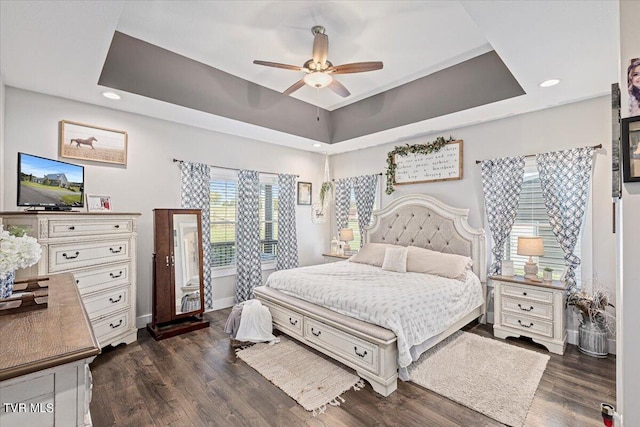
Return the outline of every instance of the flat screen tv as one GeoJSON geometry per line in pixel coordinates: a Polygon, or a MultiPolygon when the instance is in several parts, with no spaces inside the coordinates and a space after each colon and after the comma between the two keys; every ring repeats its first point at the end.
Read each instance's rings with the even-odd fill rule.
{"type": "Polygon", "coordinates": [[[18,179],[17,206],[43,207],[47,210],[61,210],[66,211],[84,206],[84,167],[60,161],[45,158],[24,153],[18,153],[18,179]]]}

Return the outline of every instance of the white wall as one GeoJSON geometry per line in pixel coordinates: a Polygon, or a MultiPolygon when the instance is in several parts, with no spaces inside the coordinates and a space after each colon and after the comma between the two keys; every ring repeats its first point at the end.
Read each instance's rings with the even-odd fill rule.
{"type": "MultiPolygon", "coordinates": [[[[301,181],[312,182],[315,199],[322,179],[324,159],[321,154],[298,150],[147,117],[13,88],[6,87],[6,123],[2,187],[5,191],[4,210],[16,210],[17,151],[58,159],[58,121],[70,120],[115,129],[128,131],[128,158],[126,167],[83,161],[67,160],[85,166],[85,193],[111,195],[115,212],[141,212],[138,229],[138,295],[137,300],[138,328],[150,319],[151,307],[153,234],[151,213],[154,208],[180,207],[180,174],[178,165],[172,162],[173,158],[229,167],[298,174],[301,181]]],[[[328,233],[328,225],[312,224],[309,206],[299,206],[297,212],[298,243],[300,264],[307,265],[322,262],[321,252],[325,249],[328,233]]],[[[214,304],[219,308],[233,304],[235,276],[213,279],[214,304]]]]}
{"type": "MultiPolygon", "coordinates": [[[[618,291],[620,296],[616,314],[623,321],[618,323],[617,396],[617,411],[623,414],[623,421],[626,426],[640,426],[640,362],[640,312],[638,308],[640,304],[640,253],[638,247],[638,239],[640,235],[640,182],[623,183],[622,199],[619,204],[621,215],[621,225],[619,235],[619,253],[618,260],[620,268],[619,272],[618,291]]],[[[620,80],[622,117],[628,117],[627,67],[631,58],[640,58],[640,29],[636,20],[640,14],[640,2],[632,1],[620,1],[620,80]]]]}
{"type": "MultiPolygon", "coordinates": [[[[499,157],[533,154],[542,152],[602,144],[604,148],[595,156],[590,217],[585,220],[593,225],[591,230],[587,227],[583,236],[583,278],[588,279],[594,276],[614,294],[615,290],[615,237],[612,233],[612,214],[610,166],[611,146],[610,101],[608,96],[449,131],[443,135],[436,134],[332,156],[331,161],[334,178],[385,172],[387,155],[396,145],[426,143],[440,136],[463,139],[463,180],[396,186],[395,192],[390,196],[383,194],[382,207],[401,195],[415,193],[429,194],[453,206],[470,208],[469,221],[472,226],[486,228],[480,167],[474,161],[499,157]]],[[[573,329],[573,316],[569,317],[569,329],[573,329]]],[[[569,336],[572,341],[576,336],[569,336]]]]}
{"type": "Polygon", "coordinates": [[[6,91],[3,78],[0,73],[0,177],[2,177],[2,184],[0,184],[0,211],[4,210],[4,184],[5,180],[4,176],[4,156],[5,114],[5,93],[6,91]]]}

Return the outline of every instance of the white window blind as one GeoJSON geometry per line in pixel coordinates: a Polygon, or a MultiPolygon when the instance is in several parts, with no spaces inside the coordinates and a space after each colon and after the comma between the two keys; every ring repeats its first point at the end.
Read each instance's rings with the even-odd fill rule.
{"type": "MultiPolygon", "coordinates": [[[[515,222],[510,235],[505,244],[505,254],[504,259],[514,261],[514,270],[517,275],[524,275],[524,264],[528,261],[528,256],[517,255],[517,241],[519,236],[539,236],[543,238],[544,250],[544,257],[533,257],[539,266],[539,276],[544,267],[549,267],[553,269],[553,279],[559,279],[565,268],[564,253],[560,247],[551,229],[545,207],[538,172],[534,158],[527,158],[525,164],[525,170],[523,186],[520,195],[519,205],[515,222]]],[[[575,247],[575,254],[580,258],[581,235],[575,247]]],[[[576,271],[576,280],[580,282],[580,267],[576,271]]]]}
{"type": "MultiPolygon", "coordinates": [[[[348,217],[348,228],[352,228],[354,236],[354,240],[348,243],[352,251],[357,251],[360,249],[360,245],[362,238],[359,226],[358,219],[358,215],[355,197],[354,189],[351,189],[350,202],[348,217]]],[[[380,179],[378,179],[377,185],[375,193],[375,197],[373,209],[375,210],[379,208],[380,198],[380,179]]]]}
{"type": "MultiPolygon", "coordinates": [[[[237,179],[236,174],[213,174],[210,183],[210,226],[211,248],[211,267],[233,267],[235,263],[236,245],[237,179]]],[[[259,209],[260,225],[260,249],[262,262],[273,262],[276,258],[278,230],[278,200],[279,190],[276,177],[269,175],[260,175],[259,209]]]]}

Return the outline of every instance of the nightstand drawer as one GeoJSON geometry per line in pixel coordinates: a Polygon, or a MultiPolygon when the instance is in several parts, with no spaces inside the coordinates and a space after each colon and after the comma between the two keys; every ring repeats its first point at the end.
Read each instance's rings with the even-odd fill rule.
{"type": "Polygon", "coordinates": [[[506,326],[525,331],[528,333],[536,334],[548,337],[553,337],[553,323],[548,321],[541,320],[524,316],[519,316],[515,314],[503,313],[502,316],[502,324],[506,326]]]}
{"type": "Polygon", "coordinates": [[[531,287],[517,286],[509,284],[502,282],[501,287],[501,295],[505,296],[509,296],[542,302],[551,304],[553,301],[553,292],[537,289],[531,287]]]}
{"type": "Polygon", "coordinates": [[[548,320],[553,320],[553,305],[547,304],[525,299],[519,299],[508,297],[504,297],[502,300],[502,310],[515,313],[519,315],[526,314],[526,315],[548,320]]]}

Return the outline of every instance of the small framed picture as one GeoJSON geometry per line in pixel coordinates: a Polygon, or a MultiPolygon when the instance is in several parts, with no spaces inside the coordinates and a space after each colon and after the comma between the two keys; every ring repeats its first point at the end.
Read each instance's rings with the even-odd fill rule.
{"type": "Polygon", "coordinates": [[[88,212],[112,212],[113,208],[110,196],[102,195],[93,195],[87,194],[86,196],[87,208],[88,212]]]}
{"type": "Polygon", "coordinates": [[[623,162],[623,182],[640,182],[640,116],[635,116],[623,119],[622,120],[621,135],[623,162]]]}
{"type": "Polygon", "coordinates": [[[312,184],[309,182],[297,182],[297,205],[311,205],[312,184]]]}
{"type": "Polygon", "coordinates": [[[123,165],[126,166],[127,162],[127,131],[110,129],[81,123],[64,120],[60,122],[60,157],[123,165]]]}

